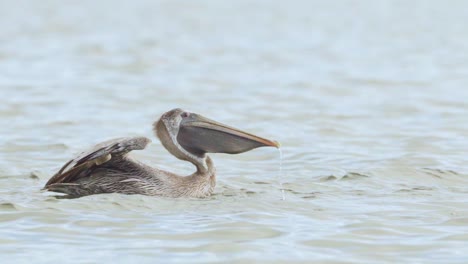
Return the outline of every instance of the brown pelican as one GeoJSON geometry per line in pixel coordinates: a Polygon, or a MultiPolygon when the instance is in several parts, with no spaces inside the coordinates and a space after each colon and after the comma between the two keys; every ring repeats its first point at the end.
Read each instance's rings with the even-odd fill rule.
{"type": "Polygon", "coordinates": [[[145,137],[131,137],[115,139],[100,143],[88,151],[83,152],[65,164],[45,185],[45,190],[67,194],[65,198],[74,198],[94,194],[107,193],[139,194],[156,196],[177,197],[206,197],[212,193],[216,182],[215,168],[211,159],[206,153],[224,153],[235,154],[245,152],[255,148],[266,146],[279,147],[278,143],[239,130],[206,118],[194,113],[187,112],[181,109],[174,109],[165,113],[153,125],[153,130],[164,146],[170,153],[179,159],[190,162],[195,165],[197,171],[188,176],[181,176],[146,165],[127,156],[130,151],[144,149],[151,141],[145,137]]]}

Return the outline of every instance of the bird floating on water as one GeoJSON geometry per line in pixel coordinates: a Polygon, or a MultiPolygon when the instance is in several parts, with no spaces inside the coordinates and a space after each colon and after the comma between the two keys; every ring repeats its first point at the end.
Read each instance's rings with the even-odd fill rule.
{"type": "Polygon", "coordinates": [[[255,148],[269,146],[279,148],[278,142],[259,137],[228,126],[206,118],[200,115],[177,108],[163,114],[153,125],[153,130],[165,148],[173,155],[179,159],[190,162],[196,166],[196,172],[187,176],[182,176],[149,166],[131,158],[127,155],[130,151],[143,149],[152,141],[145,137],[133,137],[119,138],[103,142],[94,146],[91,150],[83,152],[65,164],[46,184],[43,189],[54,192],[64,193],[66,198],[75,198],[88,195],[106,193],[138,194],[154,196],[177,197],[205,197],[211,195],[216,183],[216,174],[212,159],[206,153],[221,153],[236,154],[245,152],[255,148]]]}

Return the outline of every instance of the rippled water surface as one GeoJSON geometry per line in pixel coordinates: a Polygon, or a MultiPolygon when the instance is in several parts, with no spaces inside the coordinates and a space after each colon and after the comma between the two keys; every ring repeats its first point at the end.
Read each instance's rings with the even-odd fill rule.
{"type": "Polygon", "coordinates": [[[468,263],[468,33],[468,4],[464,1],[370,1],[116,1],[4,1],[0,3],[0,233],[0,259],[6,263],[56,262],[79,263],[235,262],[396,263],[468,263]],[[171,156],[152,135],[151,124],[162,113],[175,107],[180,107],[282,143],[283,158],[281,174],[278,150],[264,147],[241,155],[212,155],[218,170],[218,183],[214,195],[207,199],[173,199],[112,194],[91,196],[72,200],[57,199],[40,190],[50,176],[75,154],[91,145],[113,137],[142,135],[154,139],[145,151],[135,151],[133,155],[145,162],[182,174],[192,173],[192,166],[171,156]],[[286,196],[282,201],[281,182],[286,196]]]}

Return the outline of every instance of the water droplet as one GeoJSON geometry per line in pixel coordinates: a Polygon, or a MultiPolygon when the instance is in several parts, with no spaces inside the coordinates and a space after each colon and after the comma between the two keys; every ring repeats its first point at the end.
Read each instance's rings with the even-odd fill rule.
{"type": "Polygon", "coordinates": [[[282,166],[283,160],[283,156],[281,148],[279,147],[278,149],[279,153],[280,165],[278,179],[279,177],[279,183],[282,195],[282,199],[284,202],[285,198],[285,192],[283,186],[283,170],[282,166]]]}

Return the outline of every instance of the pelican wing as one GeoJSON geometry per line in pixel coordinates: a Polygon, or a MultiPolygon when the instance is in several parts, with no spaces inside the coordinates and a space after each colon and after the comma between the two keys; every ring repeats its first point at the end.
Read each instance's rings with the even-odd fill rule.
{"type": "Polygon", "coordinates": [[[131,151],[144,149],[151,141],[151,140],[145,137],[128,137],[124,138],[119,138],[106,141],[96,145],[90,150],[80,153],[77,157],[69,161],[46,183],[45,187],[47,190],[49,186],[55,184],[72,183],[81,178],[90,175],[90,172],[100,166],[113,160],[116,160],[123,157],[131,151]]]}

